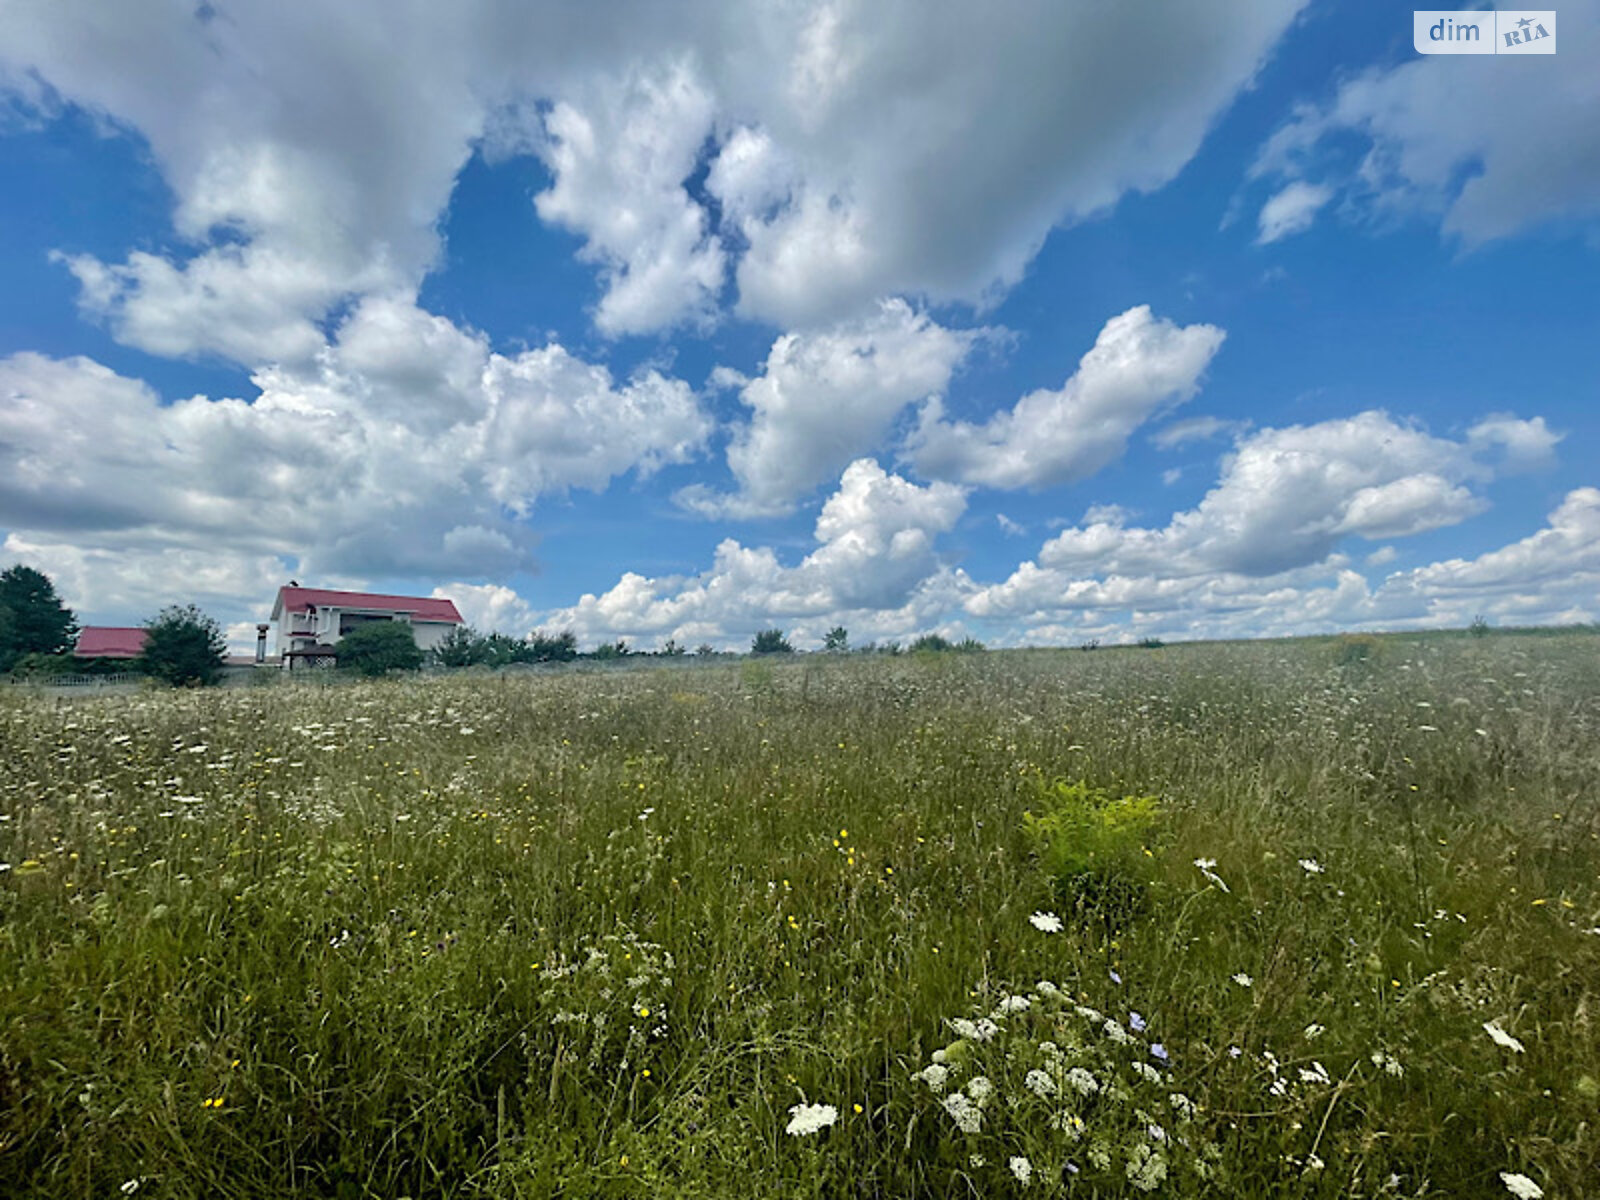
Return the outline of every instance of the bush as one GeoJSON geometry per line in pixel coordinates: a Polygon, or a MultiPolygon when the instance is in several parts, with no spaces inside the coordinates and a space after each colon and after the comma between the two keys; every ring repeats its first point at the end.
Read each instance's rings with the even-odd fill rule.
{"type": "Polygon", "coordinates": [[[1083,781],[1056,780],[1037,783],[1039,812],[1025,811],[1022,821],[1044,868],[1054,880],[1059,895],[1084,907],[1098,910],[1109,921],[1129,918],[1142,908],[1149,879],[1148,851],[1160,816],[1158,797],[1129,795],[1118,798],[1083,781]]]}
{"type": "Polygon", "coordinates": [[[939,634],[928,634],[915,639],[911,644],[910,649],[912,653],[925,652],[937,653],[949,651],[954,648],[953,644],[939,634]]]}
{"type": "Polygon", "coordinates": [[[203,686],[215,683],[220,676],[225,660],[226,642],[218,622],[193,605],[165,607],[159,615],[145,622],[146,638],[142,653],[136,661],[138,671],[176,686],[203,686]]]}
{"type": "Polygon", "coordinates": [[[342,637],[337,645],[337,661],[340,668],[354,671],[367,676],[378,676],[397,670],[416,670],[422,665],[423,657],[415,642],[414,632],[409,624],[395,621],[373,621],[361,625],[342,637]]]}
{"type": "Polygon", "coordinates": [[[786,638],[783,631],[778,629],[768,629],[760,632],[753,638],[751,653],[758,655],[775,654],[793,654],[793,648],[786,638]]]}

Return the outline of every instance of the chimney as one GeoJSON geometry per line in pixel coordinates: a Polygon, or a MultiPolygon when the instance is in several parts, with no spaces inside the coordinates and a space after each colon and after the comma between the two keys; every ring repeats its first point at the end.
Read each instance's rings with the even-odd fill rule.
{"type": "Polygon", "coordinates": [[[269,625],[265,623],[256,625],[258,636],[255,659],[257,664],[264,663],[266,656],[266,648],[269,625]]]}

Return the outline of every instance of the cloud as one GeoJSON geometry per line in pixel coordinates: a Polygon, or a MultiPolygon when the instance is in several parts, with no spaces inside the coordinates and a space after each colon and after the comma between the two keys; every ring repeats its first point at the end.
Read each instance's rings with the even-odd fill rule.
{"type": "Polygon", "coordinates": [[[770,547],[745,547],[732,538],[719,543],[710,569],[693,577],[653,579],[628,571],[606,593],[584,595],[576,605],[545,615],[550,627],[575,629],[585,644],[622,637],[644,642],[673,637],[686,644],[712,638],[722,644],[735,643],[774,623],[825,630],[832,623],[893,622],[886,614],[897,613],[904,623],[914,611],[933,621],[933,606],[926,603],[943,571],[934,552],[935,536],[952,528],[965,509],[965,491],[946,482],[920,486],[885,471],[871,458],[850,463],[820,513],[814,530],[818,547],[794,567],[784,567],[770,547]]]}
{"type": "Polygon", "coordinates": [[[455,582],[433,589],[431,596],[438,598],[447,598],[453,601],[467,625],[481,633],[500,632],[515,637],[524,637],[535,629],[537,622],[533,609],[512,588],[499,584],[477,584],[455,582]]]}
{"type": "Polygon", "coordinates": [[[1314,221],[1316,214],[1333,195],[1332,189],[1295,180],[1272,196],[1262,207],[1258,220],[1259,231],[1257,244],[1268,244],[1308,229],[1314,221]]]}
{"type": "Polygon", "coordinates": [[[713,99],[681,61],[658,71],[632,70],[622,81],[598,80],[582,89],[583,99],[558,102],[545,116],[541,154],[555,177],[553,185],[534,199],[540,218],[583,234],[587,239],[580,257],[600,263],[604,294],[594,315],[597,328],[609,335],[650,332],[686,322],[706,324],[712,319],[725,274],[725,256],[720,240],[710,233],[708,215],[688,194],[682,184],[695,169],[703,142],[710,134],[715,113],[713,99]]]}
{"type": "Polygon", "coordinates": [[[623,382],[554,344],[508,356],[490,352],[483,337],[391,299],[372,299],[350,314],[334,343],[307,369],[270,368],[256,372],[254,401],[196,396],[165,405],[151,388],[84,358],[56,360],[28,352],[0,360],[0,522],[28,539],[67,540],[88,550],[146,554],[154,572],[169,552],[242,554],[319,576],[496,575],[529,564],[535,535],[525,519],[539,498],[577,488],[600,491],[618,476],[685,461],[696,453],[712,427],[687,384],[646,370],[623,382]]]}
{"type": "Polygon", "coordinates": [[[1108,321],[1070,379],[1057,391],[1035,391],[981,425],[944,421],[938,403],[927,404],[907,450],[920,473],[927,476],[1004,489],[1038,489],[1084,479],[1122,455],[1130,434],[1159,410],[1188,398],[1226,335],[1212,325],[1179,326],[1153,316],[1148,306],[1138,306],[1108,321]]]}
{"type": "Polygon", "coordinates": [[[944,328],[900,299],[883,302],[872,316],[815,332],[786,334],[775,340],[759,375],[743,383],[739,398],[752,413],[748,422],[736,428],[726,458],[740,490],[722,496],[701,485],[685,490],[678,499],[683,506],[709,516],[759,516],[786,512],[822,482],[835,478],[849,462],[879,446],[897,415],[909,404],[942,392],[983,331],[961,331],[944,328]]]}
{"type": "Polygon", "coordinates": [[[1108,211],[1126,192],[1158,189],[1176,176],[1288,26],[1303,0],[1264,0],[1228,17],[1146,3],[1041,10],[1016,0],[983,6],[923,3],[671,6],[615,0],[575,8],[466,1],[446,8],[347,0],[338,19],[261,0],[146,10],[74,0],[13,0],[0,53],[0,80],[10,104],[41,113],[75,105],[143,142],[174,197],[172,245],[134,248],[121,262],[83,253],[64,260],[80,281],[83,307],[128,343],[161,355],[222,355],[248,365],[304,363],[328,314],[370,293],[413,294],[440,257],[439,231],[457,175],[475,152],[541,155],[555,179],[536,201],[539,217],[577,232],[601,279],[596,325],[613,336],[710,320],[732,269],[741,314],[788,328],[814,328],[865,315],[885,295],[985,304],[1018,280],[1052,228],[1108,211]]]}
{"type": "Polygon", "coordinates": [[[1230,421],[1211,416],[1202,416],[1173,422],[1150,434],[1150,442],[1162,450],[1177,448],[1191,442],[1208,440],[1221,435],[1243,432],[1248,426],[1248,422],[1230,421]]]}
{"type": "MultiPolygon", "coordinates": [[[[1562,10],[1560,54],[1533,59],[1497,58],[1491,86],[1463,85],[1465,61],[1446,56],[1423,56],[1347,79],[1327,104],[1305,104],[1266,141],[1251,171],[1252,177],[1291,181],[1270,203],[1336,187],[1346,193],[1352,210],[1374,216],[1421,213],[1438,216],[1443,232],[1472,247],[1552,222],[1574,223],[1593,230],[1600,215],[1600,122],[1577,117],[1600,111],[1600,75],[1592,67],[1600,48],[1600,4],[1588,1],[1562,10]],[[1354,136],[1365,148],[1354,168],[1341,168],[1343,148],[1354,136]],[[1308,173],[1323,176],[1325,183],[1314,188],[1300,182],[1308,173]]],[[[1262,241],[1270,241],[1266,208],[1262,214],[1262,241]]]]}
{"type": "Polygon", "coordinates": [[[1221,478],[1195,509],[1177,513],[1164,528],[1127,527],[1118,513],[1064,531],[1042,547],[1040,561],[1048,566],[1098,574],[1178,576],[1222,571],[1247,576],[1268,576],[1325,560],[1346,536],[1389,539],[1459,522],[1484,508],[1484,501],[1466,485],[1485,480],[1490,473],[1469,444],[1437,438],[1377,411],[1354,417],[1280,429],[1265,429],[1244,438],[1224,461],[1221,478]]]}

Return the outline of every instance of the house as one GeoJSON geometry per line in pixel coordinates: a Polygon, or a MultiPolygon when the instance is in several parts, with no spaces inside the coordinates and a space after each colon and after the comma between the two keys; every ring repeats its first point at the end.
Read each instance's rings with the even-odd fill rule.
{"type": "Polygon", "coordinates": [[[86,659],[118,659],[129,660],[139,657],[143,650],[147,634],[145,629],[137,627],[114,627],[84,626],[80,630],[73,652],[74,657],[86,659]]]}
{"type": "MultiPolygon", "coordinates": [[[[338,640],[361,625],[376,621],[401,621],[411,626],[417,646],[425,651],[435,648],[451,630],[465,623],[450,599],[399,596],[301,587],[295,584],[279,588],[270,619],[277,627],[277,648],[285,667],[329,665],[334,659],[338,640]]],[[[259,643],[264,651],[264,630],[259,643]]]]}

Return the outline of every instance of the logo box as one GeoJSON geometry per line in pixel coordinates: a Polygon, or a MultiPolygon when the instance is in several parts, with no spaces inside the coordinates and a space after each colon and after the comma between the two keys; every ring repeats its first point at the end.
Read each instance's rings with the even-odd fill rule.
{"type": "Polygon", "coordinates": [[[1556,50],[1556,12],[1552,10],[1414,10],[1414,47],[1421,54],[1554,54],[1556,50]]]}

